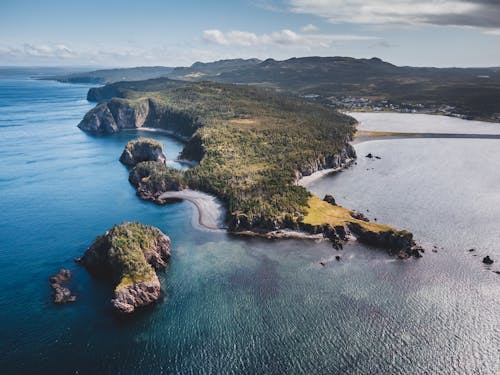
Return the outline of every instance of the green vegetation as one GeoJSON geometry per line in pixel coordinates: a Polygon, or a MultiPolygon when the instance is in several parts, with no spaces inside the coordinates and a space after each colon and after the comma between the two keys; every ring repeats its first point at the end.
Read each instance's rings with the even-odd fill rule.
{"type": "Polygon", "coordinates": [[[150,146],[152,148],[157,148],[162,149],[162,144],[159,142],[155,140],[150,138],[140,137],[140,138],[128,142],[125,148],[129,151],[133,152],[137,146],[142,144],[150,146]]]}
{"type": "MultiPolygon", "coordinates": [[[[185,158],[200,160],[200,165],[184,173],[182,180],[189,187],[213,193],[226,202],[231,217],[238,222],[235,226],[273,228],[285,222],[294,224],[307,210],[307,202],[310,195],[303,187],[295,185],[298,171],[305,171],[318,166],[327,167],[346,147],[346,143],[355,131],[353,119],[329,109],[295,98],[247,86],[204,82],[196,83],[182,83],[163,79],[129,83],[121,83],[102,88],[99,93],[116,93],[121,96],[120,103],[133,109],[148,101],[155,114],[152,125],[145,122],[145,126],[156,126],[185,133],[188,129],[192,136],[182,153],[185,158]]],[[[167,168],[152,164],[140,164],[131,180],[136,186],[139,181],[156,185],[160,190],[170,185],[172,178],[181,185],[180,176],[167,168]],[[147,168],[152,169],[153,173],[148,174],[147,168]]],[[[106,105],[116,105],[116,98],[106,105]]]]}
{"type": "Polygon", "coordinates": [[[83,83],[106,84],[122,81],[132,81],[149,79],[164,76],[172,72],[173,68],[160,66],[158,67],[138,67],[128,68],[106,69],[80,73],[75,73],[53,76],[46,78],[62,82],[75,83],[83,83]]]}
{"type": "Polygon", "coordinates": [[[115,225],[110,231],[96,239],[93,246],[97,248],[109,248],[107,253],[108,261],[112,268],[119,285],[114,289],[117,291],[124,286],[135,282],[150,280],[156,278],[156,274],[151,265],[147,263],[142,249],[149,249],[154,247],[156,239],[161,233],[158,229],[138,223],[133,222],[120,225],[115,225]]]}
{"type": "Polygon", "coordinates": [[[131,171],[129,175],[129,181],[141,191],[154,192],[162,192],[176,190],[181,190],[185,185],[183,181],[183,173],[180,171],[166,166],[161,162],[147,161],[138,163],[131,171]]]}

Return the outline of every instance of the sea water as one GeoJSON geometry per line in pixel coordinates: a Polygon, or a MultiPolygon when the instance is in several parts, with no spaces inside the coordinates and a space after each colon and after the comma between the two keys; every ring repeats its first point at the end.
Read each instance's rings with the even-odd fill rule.
{"type": "MultiPolygon", "coordinates": [[[[142,134],[137,131],[97,137],[82,132],[75,126],[93,105],[85,100],[88,86],[30,79],[26,72],[9,73],[3,70],[0,80],[0,368],[4,374],[59,373],[305,374],[366,373],[444,374],[465,373],[495,374],[499,372],[500,322],[500,276],[492,271],[500,270],[500,207],[498,161],[500,157],[500,140],[405,140],[368,142],[357,145],[358,164],[348,170],[318,181],[310,189],[320,195],[331,192],[341,204],[360,210],[373,219],[412,230],[427,249],[422,260],[398,261],[380,250],[353,243],[336,252],[328,242],[287,240],[277,241],[235,238],[225,233],[205,230],[193,225],[194,206],[187,202],[161,206],[139,200],[127,180],[128,170],[118,160],[126,142],[142,134]],[[74,262],[100,233],[123,221],[138,221],[158,227],[172,238],[172,255],[168,271],[159,273],[164,295],[160,303],[128,319],[118,319],[111,312],[112,285],[94,278],[74,262]],[[75,273],[70,286],[79,299],[76,303],[56,307],[51,301],[48,277],[62,268],[69,268],[75,273]],[[491,266],[482,265],[481,258],[487,254],[498,261],[491,266]],[[368,151],[383,157],[374,161],[363,157],[368,151]]],[[[183,145],[157,133],[147,133],[163,143],[168,159],[173,165],[183,145]]]]}

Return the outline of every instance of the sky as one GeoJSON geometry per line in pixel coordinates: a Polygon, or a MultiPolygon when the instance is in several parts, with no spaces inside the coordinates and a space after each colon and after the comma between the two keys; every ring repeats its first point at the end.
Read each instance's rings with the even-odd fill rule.
{"type": "Polygon", "coordinates": [[[272,58],[281,60],[293,57],[314,56],[349,56],[359,58],[378,57],[397,65],[424,66],[500,66],[500,0],[237,0],[223,1],[97,0],[0,0],[0,66],[90,66],[94,67],[143,66],[189,66],[194,62],[233,58],[272,58]]]}

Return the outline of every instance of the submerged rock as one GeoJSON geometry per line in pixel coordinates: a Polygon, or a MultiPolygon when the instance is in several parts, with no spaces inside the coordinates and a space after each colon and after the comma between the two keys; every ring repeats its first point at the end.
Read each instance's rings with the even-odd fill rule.
{"type": "Polygon", "coordinates": [[[128,166],[134,166],[141,162],[150,161],[164,163],[166,162],[166,157],[163,151],[162,144],[154,139],[144,138],[142,137],[137,140],[135,140],[128,142],[120,158],[120,162],[128,166]]]}
{"type": "Polygon", "coordinates": [[[65,283],[72,277],[71,271],[66,269],[61,269],[57,274],[53,275],[49,278],[49,282],[53,292],[52,296],[53,298],[53,302],[57,304],[63,304],[68,302],[72,302],[76,301],[76,297],[68,288],[61,285],[65,283]]]}
{"type": "Polygon", "coordinates": [[[170,256],[170,238],[156,228],[138,223],[126,223],[117,225],[96,239],[78,262],[93,274],[112,279],[116,284],[112,305],[115,311],[126,314],[132,313],[138,308],[154,303],[160,298],[161,292],[160,283],[155,271],[164,269],[167,267],[170,256]]]}

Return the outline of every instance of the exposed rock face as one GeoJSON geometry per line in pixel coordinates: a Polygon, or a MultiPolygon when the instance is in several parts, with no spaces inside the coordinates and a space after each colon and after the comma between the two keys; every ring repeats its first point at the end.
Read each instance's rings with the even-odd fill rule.
{"type": "Polygon", "coordinates": [[[112,302],[113,309],[118,312],[127,314],[133,312],[140,307],[152,304],[159,299],[161,294],[160,283],[155,271],[166,268],[170,255],[170,239],[158,229],[138,223],[126,223],[117,225],[96,239],[78,262],[84,266],[92,273],[103,277],[110,278],[117,284],[112,302]]]}
{"type": "Polygon", "coordinates": [[[336,202],[334,197],[330,194],[326,194],[323,200],[326,202],[330,203],[332,205],[336,206],[336,202]]]}
{"type": "Polygon", "coordinates": [[[136,308],[149,305],[155,302],[160,298],[161,292],[160,283],[157,277],[155,279],[147,281],[142,281],[123,287],[118,290],[115,290],[115,295],[111,302],[114,309],[116,311],[123,314],[128,314],[134,312],[136,308]]]}
{"type": "Polygon", "coordinates": [[[102,102],[88,112],[81,121],[78,126],[82,130],[97,134],[114,133],[121,130],[132,129],[138,129],[144,127],[160,128],[170,132],[174,136],[186,142],[201,125],[196,118],[192,118],[190,114],[175,110],[150,99],[133,100],[114,98],[110,100],[102,102]]]}
{"type": "Polygon", "coordinates": [[[72,272],[66,269],[61,269],[58,273],[54,275],[49,278],[49,282],[53,292],[53,302],[57,304],[63,304],[68,302],[72,302],[76,301],[76,296],[73,295],[70,290],[62,285],[68,281],[72,276],[72,272]]]}
{"type": "Polygon", "coordinates": [[[351,210],[350,213],[352,217],[366,222],[369,222],[369,219],[362,213],[357,211],[351,210]]]}
{"type": "Polygon", "coordinates": [[[132,103],[119,99],[114,99],[110,101],[101,103],[87,113],[77,127],[83,130],[95,133],[113,133],[123,129],[132,129],[141,128],[145,124],[149,111],[149,100],[144,100],[132,103]]]}
{"type": "Polygon", "coordinates": [[[345,144],[343,149],[340,153],[332,155],[325,156],[321,156],[313,160],[309,160],[309,161],[303,164],[298,167],[297,180],[304,176],[308,176],[317,171],[325,169],[339,169],[344,167],[348,165],[352,161],[356,158],[356,153],[354,148],[349,142],[348,144],[349,139],[345,139],[345,144]]]}
{"type": "Polygon", "coordinates": [[[120,158],[120,162],[128,166],[134,166],[140,162],[149,161],[164,163],[166,162],[166,157],[164,153],[161,143],[155,140],[147,138],[138,138],[140,139],[128,142],[120,158]]]}

